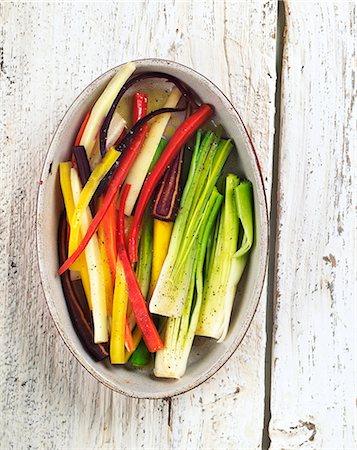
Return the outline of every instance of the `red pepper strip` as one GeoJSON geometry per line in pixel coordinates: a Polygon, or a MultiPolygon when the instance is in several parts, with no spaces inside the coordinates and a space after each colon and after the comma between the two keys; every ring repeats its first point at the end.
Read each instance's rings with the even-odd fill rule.
{"type": "Polygon", "coordinates": [[[136,122],[147,114],[148,96],[144,93],[138,92],[134,94],[133,99],[132,123],[134,125],[136,122]]]}
{"type": "Polygon", "coordinates": [[[75,146],[79,146],[80,144],[81,139],[84,132],[86,126],[88,122],[90,115],[91,112],[89,111],[85,117],[85,118],[80,128],[75,141],[75,146]]]}
{"type": "Polygon", "coordinates": [[[77,249],[74,252],[62,265],[58,271],[59,276],[68,269],[84,250],[97,229],[107,211],[114,199],[118,191],[126,177],[143,144],[147,131],[147,126],[144,125],[132,142],[130,146],[120,158],[120,163],[115,172],[106,192],[101,206],[90,224],[86,233],[77,249]]]}
{"type": "Polygon", "coordinates": [[[129,255],[131,263],[137,262],[137,243],[141,224],[145,209],[156,186],[162,177],[164,172],[183,146],[197,129],[210,118],[214,111],[210,105],[204,104],[194,113],[189,117],[179,126],[170,140],[152,171],[147,177],[142,188],[137,204],[129,237],[129,255]]]}
{"type": "Polygon", "coordinates": [[[122,264],[126,279],[128,290],[128,294],[130,303],[136,318],[137,324],[141,332],[148,349],[151,352],[155,352],[163,348],[164,346],[159,334],[150,316],[147,305],[141,291],[133,269],[130,263],[127,252],[125,243],[124,220],[124,210],[127,197],[130,189],[130,185],[126,184],[123,189],[122,193],[119,200],[118,221],[118,256],[122,264]]]}
{"type": "MultiPolygon", "coordinates": [[[[106,213],[103,218],[103,225],[105,236],[105,245],[107,253],[109,266],[112,276],[113,282],[115,282],[116,270],[117,248],[116,238],[117,236],[117,223],[115,198],[110,205],[106,213]]],[[[102,201],[99,207],[100,208],[103,203],[102,201]]]]}

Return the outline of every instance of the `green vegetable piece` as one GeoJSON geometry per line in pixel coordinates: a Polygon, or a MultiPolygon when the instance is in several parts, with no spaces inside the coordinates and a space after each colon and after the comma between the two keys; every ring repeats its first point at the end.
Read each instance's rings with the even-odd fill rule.
{"type": "Polygon", "coordinates": [[[139,285],[144,298],[148,295],[150,283],[152,261],[153,249],[153,220],[147,208],[144,216],[143,223],[142,227],[143,227],[139,245],[139,255],[138,262],[136,268],[136,276],[138,280],[139,285]]]}
{"type": "Polygon", "coordinates": [[[249,181],[240,182],[235,175],[228,175],[226,179],[225,196],[224,204],[219,221],[216,226],[214,241],[210,247],[205,269],[205,283],[203,301],[197,328],[196,334],[216,338],[220,343],[224,340],[227,334],[237,286],[240,280],[248,260],[248,255],[253,243],[253,197],[252,186],[249,181]],[[242,228],[242,238],[240,243],[238,242],[239,228],[242,228]]]}
{"type": "Polygon", "coordinates": [[[151,355],[149,351],[146,346],[145,342],[142,339],[130,358],[130,362],[136,367],[141,367],[145,366],[149,363],[151,359],[151,355]]]}
{"type": "Polygon", "coordinates": [[[195,250],[194,269],[191,274],[189,283],[189,287],[184,306],[182,316],[177,318],[170,317],[166,320],[165,339],[165,347],[156,353],[154,373],[157,377],[176,378],[180,378],[185,372],[189,355],[193,342],[200,310],[201,306],[203,285],[203,268],[208,238],[212,231],[223,197],[215,187],[203,214],[202,227],[201,225],[198,238],[195,244],[195,250]]]}

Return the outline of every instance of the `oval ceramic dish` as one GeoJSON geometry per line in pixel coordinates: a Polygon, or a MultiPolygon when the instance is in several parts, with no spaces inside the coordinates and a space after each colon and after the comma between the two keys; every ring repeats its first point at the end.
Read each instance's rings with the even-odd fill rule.
{"type": "Polygon", "coordinates": [[[267,209],[263,184],[258,161],[254,149],[239,115],[225,95],[206,78],[189,68],[167,60],[147,59],[135,61],[137,68],[136,72],[161,71],[174,75],[193,89],[205,103],[213,104],[215,111],[214,122],[222,124],[228,136],[233,139],[236,148],[234,157],[228,161],[228,169],[251,180],[253,185],[255,207],[255,242],[245,274],[240,283],[228,335],[223,343],[217,344],[215,340],[197,337],[191,352],[186,374],[178,380],[156,378],[146,371],[134,370],[127,366],[113,366],[107,359],[103,362],[94,362],[82,345],[72,325],[64,297],[60,280],[56,273],[58,268],[57,243],[57,231],[60,212],[63,208],[58,177],[58,162],[68,160],[75,136],[84,117],[118,68],[113,68],[91,83],[79,96],[70,107],[57,129],[50,146],[43,168],[39,190],[37,213],[37,239],[39,266],[44,292],[50,311],[59,332],[67,346],[80,363],[99,381],[113,390],[133,397],[146,398],[161,398],[180,394],[193,388],[208,379],[228,360],[242,340],[253,318],[262,290],[267,265],[268,232],[267,209]]]}

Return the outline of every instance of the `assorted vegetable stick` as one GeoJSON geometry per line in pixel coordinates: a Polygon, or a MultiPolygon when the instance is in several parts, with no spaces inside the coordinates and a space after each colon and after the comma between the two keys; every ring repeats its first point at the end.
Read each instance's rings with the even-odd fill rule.
{"type": "MultiPolygon", "coordinates": [[[[72,216],[75,208],[73,199],[71,181],[71,162],[65,162],[59,164],[60,172],[60,180],[61,188],[67,214],[67,219],[69,223],[72,216]]],[[[89,277],[87,264],[84,253],[71,267],[71,269],[79,272],[80,273],[83,286],[86,296],[87,301],[91,310],[92,308],[89,277]]],[[[69,256],[66,254],[64,260],[69,256]]]]}
{"type": "MultiPolygon", "coordinates": [[[[108,342],[107,313],[104,278],[103,267],[101,263],[101,257],[97,237],[95,234],[89,242],[85,252],[89,275],[92,307],[94,330],[94,343],[108,342]]],[[[81,195],[82,187],[76,170],[72,168],[71,171],[71,183],[74,203],[77,205],[81,195]]],[[[85,234],[92,219],[88,206],[87,208],[82,215],[80,226],[82,234],[85,234]]]]}
{"type": "Polygon", "coordinates": [[[110,359],[112,364],[125,364],[125,327],[128,297],[128,290],[124,271],[120,259],[117,262],[115,285],[113,301],[113,308],[112,323],[110,343],[110,359]]]}
{"type": "MultiPolygon", "coordinates": [[[[104,230],[105,236],[105,245],[108,257],[108,262],[110,269],[113,281],[114,281],[116,276],[117,246],[116,240],[117,238],[117,222],[116,199],[114,198],[107,211],[103,218],[103,220],[98,229],[99,229],[102,224],[104,230]]],[[[101,199],[99,203],[99,209],[102,206],[103,200],[101,199]]]]}
{"type": "Polygon", "coordinates": [[[98,240],[100,251],[104,277],[105,290],[107,309],[107,313],[108,317],[112,317],[113,290],[113,285],[112,274],[109,265],[107,252],[105,244],[106,238],[105,238],[103,225],[101,224],[98,229],[98,240]]]}
{"type": "Polygon", "coordinates": [[[156,219],[154,219],[153,227],[154,231],[153,240],[153,256],[151,276],[149,298],[151,298],[155,288],[165,260],[168,250],[172,232],[173,226],[173,222],[167,222],[156,219]]]}
{"type": "Polygon", "coordinates": [[[76,138],[71,162],[60,164],[60,178],[67,218],[60,221],[59,238],[60,275],[70,315],[81,340],[91,355],[99,361],[110,354],[111,364],[124,364],[128,362],[137,367],[148,365],[155,353],[154,374],[159,377],[180,378],[185,372],[195,334],[212,337],[222,342],[227,335],[238,283],[246,266],[253,241],[253,196],[251,182],[239,180],[233,173],[222,178],[222,170],[233,146],[231,140],[221,138],[222,128],[204,132],[200,129],[214,114],[213,108],[206,104],[198,105],[196,96],[179,80],[167,74],[153,72],[131,77],[136,65],[128,63],[115,75],[84,120],[76,138]],[[164,107],[147,114],[148,96],[142,92],[127,93],[128,89],[148,77],[165,78],[174,85],[164,107]],[[133,126],[126,131],[126,123],[116,108],[125,93],[133,96],[133,126]],[[172,113],[186,110],[186,117],[167,142],[162,138],[172,113]],[[84,310],[72,284],[68,268],[79,274],[90,309],[84,310]],[[196,138],[192,155],[185,147],[195,132],[196,138]],[[165,316],[160,322],[160,335],[155,325],[159,320],[149,313],[165,316]],[[180,97],[184,105],[178,109],[180,97]],[[67,230],[68,226],[70,231],[67,246],[67,230]]]}
{"type": "MultiPolygon", "coordinates": [[[[91,317],[89,311],[86,311],[76,293],[71,282],[69,272],[65,272],[61,277],[61,281],[66,302],[73,325],[82,343],[92,357],[98,361],[108,357],[108,346],[106,343],[102,344],[95,344],[91,317]]],[[[68,225],[64,214],[62,214],[60,218],[58,232],[58,246],[59,262],[64,261],[67,256],[68,251],[67,244],[67,229],[68,225]]]]}
{"type": "Polygon", "coordinates": [[[119,202],[118,217],[118,256],[122,263],[126,279],[131,306],[134,312],[138,326],[142,334],[142,336],[150,352],[155,352],[163,347],[161,339],[151,318],[135,274],[129,260],[126,248],[124,232],[124,208],[128,193],[130,189],[130,185],[126,184],[124,188],[119,202]]]}

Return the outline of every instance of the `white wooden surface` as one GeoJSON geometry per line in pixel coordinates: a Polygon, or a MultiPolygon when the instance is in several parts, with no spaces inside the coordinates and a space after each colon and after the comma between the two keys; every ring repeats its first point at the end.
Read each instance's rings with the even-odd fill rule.
{"type": "Polygon", "coordinates": [[[355,434],[356,418],[356,323],[355,207],[356,173],[356,128],[355,45],[356,41],[355,4],[324,2],[312,4],[290,2],[286,5],[286,28],[283,60],[278,202],[276,290],[272,362],[272,419],[270,425],[271,449],[291,448],[346,449],[356,448],[355,434]]]}
{"type": "MultiPolygon", "coordinates": [[[[0,188],[0,285],[1,299],[0,329],[2,358],[0,376],[1,395],[0,448],[75,448],[120,449],[155,448],[250,449],[262,447],[265,390],[270,388],[264,385],[266,290],[247,336],[231,360],[211,379],[191,392],[170,400],[153,401],[128,399],[101,386],[74,360],[56,332],[44,301],[38,276],[35,247],[35,205],[40,169],[51,138],[60,119],[74,98],[90,81],[108,68],[127,60],[143,57],[169,58],[191,66],[207,76],[225,91],[239,110],[251,133],[261,159],[269,198],[272,175],[277,17],[277,2],[205,1],[184,2],[52,3],[0,4],[1,47],[0,52],[1,131],[0,188]]],[[[355,146],[353,99],[353,5],[323,2],[319,5],[293,2],[287,6],[287,25],[284,51],[281,138],[279,157],[279,203],[272,378],[272,394],[270,430],[271,448],[354,448],[355,378],[355,318],[353,282],[353,213],[351,180],[355,146]]]]}

